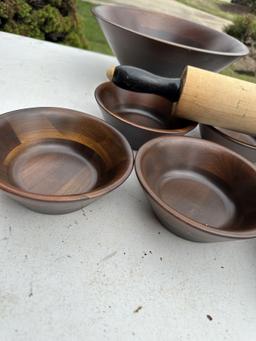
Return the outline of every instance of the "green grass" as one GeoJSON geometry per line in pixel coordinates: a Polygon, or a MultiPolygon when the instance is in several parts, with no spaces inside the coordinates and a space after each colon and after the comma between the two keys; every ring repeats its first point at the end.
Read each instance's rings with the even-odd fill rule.
{"type": "MultiPolygon", "coordinates": [[[[81,0],[77,0],[77,5],[81,23],[83,31],[88,43],[88,49],[93,51],[102,53],[112,55],[112,52],[106,41],[104,36],[95,18],[91,13],[91,9],[93,5],[81,0]]],[[[223,3],[222,1],[214,0],[210,1],[206,0],[180,0],[180,2],[186,3],[192,6],[197,4],[197,8],[207,11],[216,15],[217,12],[213,13],[215,9],[215,5],[217,8],[217,3],[223,3]]],[[[250,76],[244,74],[240,74],[234,71],[232,67],[230,67],[222,72],[222,73],[229,76],[252,82],[256,83],[256,77],[250,76]]]]}
{"type": "Polygon", "coordinates": [[[244,80],[249,82],[256,83],[256,77],[251,75],[243,74],[239,73],[234,70],[232,66],[230,66],[230,67],[226,69],[221,72],[223,74],[231,77],[241,79],[239,80],[244,80]]]}
{"type": "Polygon", "coordinates": [[[88,3],[81,0],[77,0],[77,4],[78,12],[80,17],[80,21],[83,32],[88,44],[88,49],[94,51],[106,54],[112,54],[112,52],[106,41],[104,36],[95,18],[91,13],[91,9],[93,5],[88,3]]]}

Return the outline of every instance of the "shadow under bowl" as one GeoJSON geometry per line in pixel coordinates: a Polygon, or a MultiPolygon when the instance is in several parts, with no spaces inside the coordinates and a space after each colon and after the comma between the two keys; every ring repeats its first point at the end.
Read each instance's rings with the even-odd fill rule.
{"type": "Polygon", "coordinates": [[[200,131],[202,138],[217,143],[226,147],[234,151],[243,156],[252,162],[256,163],[256,137],[241,133],[226,129],[214,127],[207,125],[200,124],[200,131]]]}
{"type": "Polygon", "coordinates": [[[110,82],[106,82],[99,85],[95,91],[95,97],[105,120],[117,129],[127,138],[133,149],[137,150],[141,145],[150,140],[159,136],[166,135],[171,136],[188,134],[191,131],[196,127],[197,123],[186,120],[174,118],[171,114],[172,108],[172,103],[159,95],[138,93],[122,89],[110,82]]]}
{"type": "Polygon", "coordinates": [[[144,190],[147,195],[155,213],[159,219],[169,230],[183,238],[194,241],[207,242],[252,238],[256,237],[256,207],[255,203],[256,191],[256,169],[250,162],[237,154],[217,144],[208,141],[187,137],[161,137],[144,144],[137,153],[135,165],[137,176],[144,190]]]}
{"type": "Polygon", "coordinates": [[[121,185],[129,175],[133,166],[133,154],[128,142],[121,134],[103,121],[90,115],[69,109],[55,108],[28,108],[7,113],[0,116],[0,137],[1,141],[0,156],[0,189],[18,202],[31,209],[39,212],[51,214],[62,214],[77,210],[87,205],[91,202],[121,185]]]}
{"type": "Polygon", "coordinates": [[[248,48],[242,43],[236,39],[224,33],[199,24],[176,17],[164,14],[141,9],[134,7],[123,6],[101,5],[93,8],[92,11],[96,17],[101,28],[109,44],[117,58],[120,64],[135,66],[165,77],[180,77],[186,66],[189,65],[213,71],[219,71],[223,69],[233,62],[238,58],[248,54],[248,48]]]}

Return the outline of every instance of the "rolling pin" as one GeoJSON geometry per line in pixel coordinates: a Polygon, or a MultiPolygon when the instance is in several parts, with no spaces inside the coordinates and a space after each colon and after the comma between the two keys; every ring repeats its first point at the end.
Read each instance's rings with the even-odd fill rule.
{"type": "Polygon", "coordinates": [[[253,135],[256,135],[256,84],[236,79],[212,72],[189,66],[185,70],[180,80],[161,77],[134,67],[121,65],[107,70],[107,76],[113,83],[122,88],[132,91],[157,94],[177,103],[173,107],[171,114],[178,117],[210,125],[229,129],[253,135]]]}

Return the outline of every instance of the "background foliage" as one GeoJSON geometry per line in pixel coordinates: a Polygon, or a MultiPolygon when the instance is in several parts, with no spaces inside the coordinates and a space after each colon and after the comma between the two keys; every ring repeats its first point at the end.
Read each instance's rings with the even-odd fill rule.
{"type": "Polygon", "coordinates": [[[241,5],[248,6],[251,10],[256,11],[256,0],[232,0],[231,3],[239,4],[241,5]]]}
{"type": "Polygon", "coordinates": [[[84,37],[81,31],[74,0],[2,0],[0,3],[0,30],[8,32],[32,37],[65,44],[83,48],[87,47],[86,39],[84,37]]]}

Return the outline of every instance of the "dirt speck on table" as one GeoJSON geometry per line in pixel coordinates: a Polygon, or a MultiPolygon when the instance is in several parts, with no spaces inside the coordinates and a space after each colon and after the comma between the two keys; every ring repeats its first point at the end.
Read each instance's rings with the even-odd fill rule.
{"type": "Polygon", "coordinates": [[[134,311],[134,313],[138,313],[142,308],[142,306],[138,306],[134,311]]]}
{"type": "Polygon", "coordinates": [[[211,321],[213,320],[212,316],[208,314],[206,315],[208,320],[211,321]]]}

